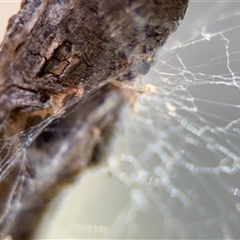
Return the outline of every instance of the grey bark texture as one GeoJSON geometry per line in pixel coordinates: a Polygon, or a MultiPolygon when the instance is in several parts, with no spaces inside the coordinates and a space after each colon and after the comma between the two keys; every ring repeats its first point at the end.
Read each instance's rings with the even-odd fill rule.
{"type": "Polygon", "coordinates": [[[179,20],[183,18],[187,8],[188,0],[42,0],[26,1],[22,2],[22,7],[19,13],[10,19],[6,35],[1,47],[0,58],[0,135],[1,139],[11,139],[9,145],[6,140],[2,142],[0,154],[1,170],[5,170],[4,177],[0,177],[0,194],[1,208],[0,229],[2,236],[11,235],[14,239],[28,238],[36,226],[47,204],[53,198],[52,187],[57,185],[60,179],[66,179],[90,164],[96,160],[96,152],[101,152],[98,144],[106,141],[110,137],[111,128],[118,111],[123,101],[121,94],[115,87],[108,84],[115,80],[123,82],[131,81],[139,75],[147,73],[154,58],[156,50],[164,44],[169,34],[176,30],[179,20]],[[27,158],[23,167],[22,157],[18,156],[8,145],[15,146],[21,146],[26,149],[27,158]],[[42,122],[46,123],[30,142],[31,130],[21,135],[20,133],[42,122]],[[54,164],[54,157],[58,154],[63,154],[62,163],[54,164]],[[61,142],[66,141],[66,153],[59,152],[61,142]],[[63,134],[66,121],[70,127],[67,134],[63,134]],[[47,178],[49,173],[52,180],[44,184],[43,175],[47,178]],[[22,202],[22,207],[18,209],[15,205],[16,201],[22,202]],[[78,136],[72,131],[77,125],[79,130],[78,136]],[[49,129],[54,129],[54,134],[46,135],[49,129]],[[99,135],[93,134],[93,129],[98,129],[99,135]],[[79,155],[72,147],[82,150],[79,155]],[[62,134],[56,140],[57,132],[62,134]],[[69,106],[69,102],[79,102],[69,106]],[[48,150],[55,149],[54,154],[48,150]],[[44,140],[44,136],[52,141],[44,140]],[[17,136],[13,142],[13,136],[17,136]]]}

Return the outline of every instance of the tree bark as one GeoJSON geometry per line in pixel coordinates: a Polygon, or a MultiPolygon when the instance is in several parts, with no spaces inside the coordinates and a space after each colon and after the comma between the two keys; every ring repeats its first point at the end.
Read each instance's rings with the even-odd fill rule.
{"type": "Polygon", "coordinates": [[[0,190],[1,212],[0,225],[3,236],[10,235],[17,239],[30,236],[38,221],[46,205],[52,198],[51,190],[52,186],[56,186],[61,176],[65,179],[82,169],[93,161],[93,151],[99,148],[99,138],[103,135],[103,141],[109,138],[109,134],[93,135],[93,129],[98,129],[99,133],[109,132],[118,110],[123,102],[123,99],[115,87],[106,84],[114,80],[124,82],[133,80],[139,75],[147,73],[154,58],[156,50],[164,44],[169,34],[176,30],[179,20],[183,18],[187,8],[188,0],[116,0],[112,1],[104,0],[28,0],[22,2],[22,7],[19,13],[10,19],[6,35],[0,51],[0,137],[4,140],[1,145],[0,157],[1,167],[0,190]],[[66,135],[63,134],[65,121],[72,126],[66,135]],[[53,161],[59,153],[65,154],[61,163],[53,161]],[[54,134],[45,135],[48,129],[54,128],[54,134]],[[62,137],[55,142],[56,132],[60,132],[62,137]],[[58,148],[66,145],[66,153],[62,153],[58,148]],[[79,134],[84,137],[78,137],[71,129],[78,129],[79,134]],[[42,175],[47,179],[51,177],[52,181],[44,182],[42,175]],[[21,203],[23,207],[16,208],[16,201],[21,203]],[[20,225],[25,215],[27,224],[20,225]],[[72,146],[82,151],[78,155],[72,146]],[[28,156],[22,163],[24,152],[28,156]],[[51,143],[43,137],[51,139],[51,143]],[[54,154],[48,151],[54,149],[54,154]],[[36,200],[30,200],[34,195],[36,200]],[[36,125],[39,130],[34,130],[36,125]],[[58,120],[62,118],[69,120],[58,120]]]}
{"type": "MultiPolygon", "coordinates": [[[[164,44],[169,34],[175,30],[178,25],[178,20],[184,17],[187,5],[187,0],[133,0],[98,1],[94,0],[36,0],[24,2],[19,13],[11,18],[0,56],[0,121],[5,124],[13,111],[32,112],[36,110],[41,110],[44,117],[61,109],[69,96],[77,94],[81,98],[100,86],[113,79],[121,81],[134,79],[137,75],[147,73],[154,58],[155,50],[164,44]]],[[[19,133],[19,123],[11,123],[11,130],[3,131],[7,136],[19,133]]]]}

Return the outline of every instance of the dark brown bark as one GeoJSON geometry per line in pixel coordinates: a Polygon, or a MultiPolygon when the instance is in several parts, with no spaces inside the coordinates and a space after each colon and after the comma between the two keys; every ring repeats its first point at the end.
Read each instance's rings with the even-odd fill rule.
{"type": "MultiPolygon", "coordinates": [[[[187,0],[123,0],[108,1],[84,0],[36,0],[32,1],[25,1],[21,10],[18,14],[11,18],[0,56],[0,116],[1,122],[8,119],[12,111],[17,110],[31,112],[35,110],[42,110],[42,114],[56,111],[63,106],[65,97],[74,94],[83,97],[96,88],[112,79],[123,81],[134,79],[137,75],[147,73],[154,58],[155,50],[165,42],[170,33],[176,29],[179,19],[183,18],[187,5],[187,0]]],[[[20,130],[17,123],[15,128],[11,127],[11,135],[15,134],[20,130]]],[[[9,136],[9,131],[4,133],[9,136]]]]}
{"type": "Polygon", "coordinates": [[[105,85],[113,80],[122,81],[130,81],[139,75],[147,73],[154,59],[155,51],[164,44],[169,34],[176,30],[179,20],[183,18],[187,7],[188,0],[98,0],[36,0],[24,2],[19,13],[11,18],[0,54],[0,138],[5,139],[12,136],[16,137],[2,143],[0,154],[3,175],[0,179],[0,200],[3,204],[0,208],[1,213],[0,226],[3,236],[10,234],[16,238],[27,236],[34,229],[43,210],[54,194],[50,194],[52,187],[57,185],[60,179],[66,179],[92,162],[93,150],[100,149],[98,143],[101,135],[104,142],[109,134],[93,135],[94,129],[102,133],[111,131],[111,124],[123,101],[121,95],[113,86],[105,85]],[[42,122],[39,131],[28,131],[23,134],[17,135],[21,132],[42,122]],[[14,149],[26,149],[28,158],[22,163],[23,156],[14,154],[25,153],[14,149]],[[54,165],[54,159],[59,154],[65,154],[60,163],[54,165]],[[14,208],[16,201],[23,203],[20,209],[14,208]],[[21,219],[25,217],[25,223],[31,222],[31,224],[20,225],[21,219]],[[66,153],[61,152],[59,145],[66,147],[66,153]],[[50,128],[54,129],[53,135],[47,133],[50,128]],[[65,134],[65,127],[66,123],[70,126],[65,134]],[[58,131],[61,137],[54,139],[58,131]],[[60,121],[68,112],[72,113],[60,121]],[[42,175],[48,180],[45,184],[42,175]],[[79,150],[80,154],[75,152],[74,148],[79,150]],[[78,129],[78,134],[71,129],[78,129]],[[30,200],[34,195],[36,200],[30,200]]]}

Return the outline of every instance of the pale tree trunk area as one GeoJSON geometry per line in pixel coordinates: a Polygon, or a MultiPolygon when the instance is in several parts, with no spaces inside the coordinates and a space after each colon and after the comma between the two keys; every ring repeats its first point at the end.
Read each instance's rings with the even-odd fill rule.
{"type": "MultiPolygon", "coordinates": [[[[0,230],[2,238],[8,236],[14,239],[31,238],[31,234],[36,228],[47,206],[64,185],[71,183],[77,174],[86,168],[99,162],[104,152],[104,148],[112,134],[114,124],[118,116],[118,112],[125,100],[123,95],[119,89],[125,84],[131,84],[137,76],[146,74],[154,60],[156,50],[164,44],[169,35],[177,29],[178,21],[183,18],[187,8],[188,0],[153,0],[149,1],[137,0],[112,1],[58,0],[47,1],[43,0],[23,1],[21,11],[11,18],[0,52],[0,158],[1,164],[0,187],[1,216],[0,221],[0,230]]],[[[14,3],[0,3],[8,8],[14,3]]]]}

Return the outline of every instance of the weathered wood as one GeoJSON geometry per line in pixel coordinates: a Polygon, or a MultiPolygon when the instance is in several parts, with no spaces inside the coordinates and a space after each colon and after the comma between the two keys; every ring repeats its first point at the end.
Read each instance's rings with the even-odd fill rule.
{"type": "MultiPolygon", "coordinates": [[[[32,112],[36,110],[42,110],[42,115],[51,114],[63,107],[65,98],[73,94],[83,97],[93,90],[113,79],[122,81],[134,79],[137,75],[147,73],[154,58],[156,49],[163,45],[170,33],[177,29],[178,21],[184,17],[188,0],[116,0],[112,1],[80,0],[35,0],[33,1],[25,1],[20,12],[11,18],[0,56],[0,119],[2,123],[11,117],[11,113],[18,111],[32,112]]],[[[19,122],[10,122],[11,130],[4,131],[4,135],[12,135],[19,132],[19,122]]]]}
{"type": "Polygon", "coordinates": [[[94,161],[93,152],[98,148],[99,139],[104,142],[111,135],[102,133],[110,130],[116,115],[123,101],[121,95],[113,86],[105,85],[113,80],[122,81],[130,81],[139,75],[147,73],[154,59],[155,51],[164,44],[169,34],[176,30],[179,20],[183,18],[187,8],[188,0],[69,0],[27,0],[22,3],[22,8],[19,13],[10,19],[8,29],[0,53],[0,138],[5,139],[12,136],[17,136],[9,139],[9,145],[6,140],[2,141],[0,153],[1,172],[0,177],[0,230],[3,236],[9,234],[17,239],[30,236],[46,206],[53,196],[52,192],[57,187],[60,180],[64,181],[90,164],[94,161]],[[42,122],[41,131],[19,133],[42,122]],[[53,162],[58,154],[66,154],[61,157],[61,162],[53,162]],[[54,135],[45,135],[50,128],[54,129],[54,135]],[[65,123],[71,126],[65,134],[65,123]],[[94,128],[101,135],[94,136],[94,128]],[[60,133],[61,138],[52,137],[60,133]],[[66,153],[61,152],[64,145],[66,153]]]}

